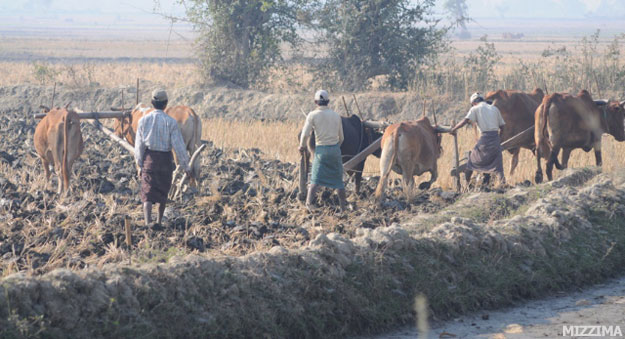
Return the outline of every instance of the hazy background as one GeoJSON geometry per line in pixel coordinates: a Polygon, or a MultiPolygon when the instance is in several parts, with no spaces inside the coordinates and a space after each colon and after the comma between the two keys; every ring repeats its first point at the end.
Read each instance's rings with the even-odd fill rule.
{"type": "MultiPolygon", "coordinates": [[[[112,1],[92,0],[1,0],[0,5],[0,37],[9,35],[38,36],[60,35],[64,37],[83,36],[106,38],[159,39],[172,31],[172,36],[192,38],[191,27],[187,24],[179,22],[172,25],[170,21],[154,13],[155,10],[175,16],[184,16],[184,8],[173,0],[161,0],[156,3],[152,0],[116,0],[112,1]]],[[[504,31],[513,31],[530,36],[534,35],[547,36],[571,35],[578,36],[588,35],[601,28],[603,38],[625,31],[625,1],[619,0],[467,0],[469,16],[476,21],[467,25],[474,39],[484,34],[494,35],[504,31]]],[[[442,13],[442,1],[437,1],[436,10],[442,13]]]]}

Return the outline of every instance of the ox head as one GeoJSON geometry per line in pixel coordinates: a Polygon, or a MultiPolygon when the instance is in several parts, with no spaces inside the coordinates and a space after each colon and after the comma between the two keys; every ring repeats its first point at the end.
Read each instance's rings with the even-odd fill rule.
{"type": "Polygon", "coordinates": [[[530,93],[527,94],[532,98],[532,99],[538,103],[542,102],[543,99],[545,95],[543,90],[540,88],[536,88],[530,93]]]}
{"type": "Polygon", "coordinates": [[[132,144],[134,140],[134,132],[132,128],[132,114],[127,113],[121,118],[115,118],[113,128],[115,135],[121,138],[126,140],[132,144]]]}
{"type": "Polygon", "coordinates": [[[608,133],[612,135],[617,141],[625,141],[625,129],[624,125],[625,115],[625,101],[620,102],[614,101],[609,101],[603,108],[607,126],[608,126],[608,133]]]}
{"type": "MultiPolygon", "coordinates": [[[[381,130],[377,128],[370,127],[365,124],[364,127],[364,131],[367,142],[367,146],[383,136],[383,130],[381,133],[381,130]]],[[[381,154],[381,148],[379,148],[374,152],[372,153],[375,157],[380,158],[381,154]]]]}

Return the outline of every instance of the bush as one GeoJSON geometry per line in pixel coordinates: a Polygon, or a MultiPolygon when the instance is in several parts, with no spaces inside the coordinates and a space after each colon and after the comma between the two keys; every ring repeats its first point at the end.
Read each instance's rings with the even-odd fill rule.
{"type": "Polygon", "coordinates": [[[358,90],[366,86],[368,79],[382,75],[388,76],[388,85],[394,89],[406,89],[414,79],[416,71],[421,64],[433,62],[439,53],[447,47],[445,35],[449,29],[438,27],[438,21],[430,16],[430,10],[435,3],[431,0],[422,1],[416,4],[408,0],[327,0],[320,10],[318,25],[329,48],[329,68],[335,73],[344,89],[358,90]]]}
{"type": "Polygon", "coordinates": [[[296,28],[298,11],[304,6],[305,1],[299,0],[217,0],[213,1],[195,0],[183,1],[187,8],[186,17],[195,27],[199,34],[196,44],[199,60],[207,78],[217,82],[226,82],[245,88],[264,79],[267,69],[281,59],[280,43],[285,42],[295,46],[299,43],[300,39],[296,32],[296,28]]]}

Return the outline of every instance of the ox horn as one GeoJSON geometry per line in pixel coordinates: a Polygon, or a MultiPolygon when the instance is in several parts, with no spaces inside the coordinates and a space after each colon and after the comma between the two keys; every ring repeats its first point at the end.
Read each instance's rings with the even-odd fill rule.
{"type": "Polygon", "coordinates": [[[451,128],[438,126],[434,126],[435,132],[438,133],[449,133],[451,132],[451,128]]]}
{"type": "Polygon", "coordinates": [[[384,128],[387,124],[383,122],[369,121],[364,121],[362,122],[365,127],[376,129],[384,128]]]}
{"type": "Polygon", "coordinates": [[[40,105],[39,108],[43,110],[43,112],[47,113],[48,112],[50,111],[50,108],[44,105],[40,105]]]}

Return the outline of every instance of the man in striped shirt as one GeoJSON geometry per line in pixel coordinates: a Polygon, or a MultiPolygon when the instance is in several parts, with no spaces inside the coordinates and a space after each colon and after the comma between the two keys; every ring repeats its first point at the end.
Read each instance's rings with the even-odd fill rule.
{"type": "Polygon", "coordinates": [[[161,224],[166,205],[168,194],[171,187],[172,175],[175,167],[171,150],[175,151],[179,164],[186,172],[190,178],[192,170],[189,166],[189,159],[181,133],[176,120],[169,116],[163,111],[167,105],[168,99],[165,91],[156,89],[152,94],[152,104],[154,109],[139,120],[135,143],[135,160],[140,169],[141,183],[141,195],[146,225],[150,225],[152,221],[151,216],[152,205],[159,202],[157,225],[161,224]]]}

